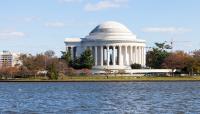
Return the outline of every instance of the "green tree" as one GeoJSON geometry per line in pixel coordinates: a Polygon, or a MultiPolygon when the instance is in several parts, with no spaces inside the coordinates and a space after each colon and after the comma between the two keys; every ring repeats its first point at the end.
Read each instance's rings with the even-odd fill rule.
{"type": "Polygon", "coordinates": [[[80,58],[80,62],[81,68],[86,68],[91,69],[94,63],[94,59],[92,55],[92,51],[90,49],[86,49],[81,55],[80,58]]]}
{"type": "Polygon", "coordinates": [[[56,71],[56,67],[54,63],[52,63],[48,71],[50,71],[48,73],[49,79],[56,80],[58,79],[59,75],[57,69],[56,71]]]}
{"type": "Polygon", "coordinates": [[[172,48],[169,44],[165,44],[167,43],[165,42],[161,43],[155,43],[156,47],[160,49],[160,50],[171,49],[172,48]]]}
{"type": "Polygon", "coordinates": [[[80,59],[79,57],[75,58],[69,63],[69,67],[70,66],[75,69],[81,69],[82,68],[81,64],[80,59]]]}
{"type": "Polygon", "coordinates": [[[148,67],[155,68],[162,68],[162,63],[164,62],[165,58],[167,58],[169,56],[169,52],[167,50],[172,48],[167,44],[166,43],[166,42],[162,43],[155,43],[156,47],[155,47],[151,50],[147,52],[146,57],[146,62],[148,63],[146,63],[148,67]]]}
{"type": "Polygon", "coordinates": [[[82,69],[84,68],[91,69],[94,63],[94,60],[92,55],[92,51],[90,49],[86,49],[81,55],[80,57],[77,57],[72,60],[71,57],[71,55],[70,51],[66,53],[67,52],[62,52],[61,60],[62,59],[63,59],[67,62],[69,66],[75,69],[82,69]]]}
{"type": "Polygon", "coordinates": [[[71,56],[71,52],[70,51],[64,52],[66,51],[61,51],[62,54],[61,59],[65,60],[68,65],[69,65],[72,60],[71,56]]]}

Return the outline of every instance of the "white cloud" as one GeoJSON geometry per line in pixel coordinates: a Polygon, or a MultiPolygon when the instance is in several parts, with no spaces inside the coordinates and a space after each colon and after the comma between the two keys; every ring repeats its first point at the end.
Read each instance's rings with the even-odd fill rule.
{"type": "Polygon", "coordinates": [[[88,0],[57,0],[58,2],[63,3],[83,3],[85,4],[84,9],[84,10],[89,11],[96,11],[106,9],[113,8],[117,8],[121,7],[126,4],[129,0],[99,0],[96,2],[92,2],[88,0]],[[89,3],[86,3],[87,2],[89,3]]]}
{"type": "Polygon", "coordinates": [[[181,33],[190,32],[191,30],[192,29],[184,28],[178,27],[180,28],[174,27],[146,27],[148,28],[144,28],[143,31],[146,32],[153,32],[168,33],[181,33]]]}
{"type": "Polygon", "coordinates": [[[129,1],[127,0],[102,0],[96,3],[87,3],[85,6],[85,10],[88,11],[96,11],[105,9],[114,8],[118,8],[122,6],[123,5],[129,1]]]}
{"type": "Polygon", "coordinates": [[[54,28],[60,28],[65,26],[65,24],[61,22],[49,22],[45,23],[46,28],[47,27],[54,28]]]}
{"type": "Polygon", "coordinates": [[[24,21],[29,22],[35,21],[36,19],[36,21],[39,20],[39,17],[35,16],[29,16],[31,17],[26,17],[25,16],[24,21]]]}
{"type": "Polygon", "coordinates": [[[82,2],[84,0],[57,0],[61,3],[73,3],[78,2],[82,2]]]}
{"type": "Polygon", "coordinates": [[[0,39],[14,38],[20,38],[25,36],[25,33],[23,32],[13,31],[9,31],[11,32],[0,32],[0,39]]]}

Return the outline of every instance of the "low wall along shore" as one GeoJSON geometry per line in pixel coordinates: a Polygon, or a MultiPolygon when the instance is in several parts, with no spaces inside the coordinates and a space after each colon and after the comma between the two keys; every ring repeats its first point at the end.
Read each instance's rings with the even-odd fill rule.
{"type": "MultiPolygon", "coordinates": [[[[114,74],[123,74],[128,75],[141,74],[142,77],[144,74],[152,73],[150,74],[155,73],[163,73],[167,74],[168,73],[172,73],[172,69],[122,69],[120,70],[116,69],[112,69],[108,70],[108,69],[103,70],[97,69],[93,69],[92,72],[94,74],[107,74],[105,73],[114,74]]],[[[174,73],[176,70],[173,70],[174,73]]]]}

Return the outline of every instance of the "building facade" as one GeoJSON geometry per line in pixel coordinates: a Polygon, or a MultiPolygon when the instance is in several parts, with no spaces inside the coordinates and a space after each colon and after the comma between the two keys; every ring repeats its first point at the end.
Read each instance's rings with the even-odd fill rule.
{"type": "Polygon", "coordinates": [[[19,59],[20,54],[19,53],[15,53],[7,51],[3,51],[1,52],[0,53],[0,68],[10,67],[14,67],[14,66],[19,64],[20,66],[21,64],[21,63],[19,59]]]}
{"type": "Polygon", "coordinates": [[[140,39],[136,38],[136,35],[131,32],[128,28],[121,24],[117,22],[112,21],[108,21],[101,24],[95,27],[86,37],[82,38],[66,38],[65,41],[66,51],[71,51],[72,57],[72,59],[80,55],[84,50],[88,48],[91,49],[95,62],[93,68],[94,69],[130,69],[130,65],[135,63],[140,64],[145,67],[146,61],[145,63],[146,58],[145,53],[145,41],[140,39]]]}

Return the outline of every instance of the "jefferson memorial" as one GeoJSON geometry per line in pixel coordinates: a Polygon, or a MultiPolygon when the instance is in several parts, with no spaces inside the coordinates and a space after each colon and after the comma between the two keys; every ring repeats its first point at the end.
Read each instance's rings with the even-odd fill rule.
{"type": "Polygon", "coordinates": [[[146,54],[145,53],[145,40],[138,39],[135,34],[132,33],[127,27],[120,23],[112,21],[108,21],[101,24],[95,27],[88,35],[83,38],[67,38],[65,39],[66,51],[70,51],[72,55],[72,59],[80,55],[84,50],[88,48],[91,49],[93,57],[94,57],[94,64],[93,69],[131,69],[130,65],[135,63],[140,64],[145,67],[146,54]]]}

